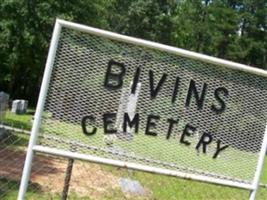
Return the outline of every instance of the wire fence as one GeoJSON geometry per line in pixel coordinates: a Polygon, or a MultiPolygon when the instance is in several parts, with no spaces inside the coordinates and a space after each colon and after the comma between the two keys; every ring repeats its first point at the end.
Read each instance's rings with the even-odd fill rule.
{"type": "MultiPolygon", "coordinates": [[[[214,185],[211,184],[180,179],[176,177],[172,177],[124,169],[124,168],[96,164],[78,160],[73,160],[73,167],[71,172],[70,181],[66,183],[67,170],[70,160],[66,158],[53,156],[45,154],[38,153],[35,157],[32,168],[31,177],[27,193],[25,199],[35,200],[36,199],[64,199],[64,188],[69,184],[69,188],[65,195],[70,199],[142,199],[223,199],[247,199],[250,193],[245,190],[214,185]]],[[[7,200],[12,200],[17,198],[18,190],[21,178],[29,135],[29,131],[7,126],[0,125],[9,132],[5,139],[1,139],[0,148],[0,199],[7,200]]],[[[266,199],[267,194],[266,179],[263,179],[256,199],[262,200],[266,199]]]]}

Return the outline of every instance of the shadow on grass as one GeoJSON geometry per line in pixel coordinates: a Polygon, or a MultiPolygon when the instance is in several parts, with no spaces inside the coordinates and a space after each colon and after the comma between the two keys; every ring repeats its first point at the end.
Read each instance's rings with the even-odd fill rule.
{"type": "Polygon", "coordinates": [[[32,125],[32,121],[34,113],[34,110],[29,110],[27,113],[23,114],[17,114],[10,112],[11,111],[6,112],[5,116],[3,120],[3,124],[6,125],[16,128],[24,129],[26,130],[30,130],[32,125]]]}
{"type": "MultiPolygon", "coordinates": [[[[20,182],[20,181],[9,180],[5,178],[0,178],[0,199],[3,200],[8,200],[15,199],[17,198],[20,182]]],[[[30,194],[28,195],[35,193],[41,194],[42,193],[40,185],[35,183],[30,183],[27,192],[30,194]]]]}
{"type": "Polygon", "coordinates": [[[8,118],[3,121],[4,125],[7,125],[15,128],[19,128],[25,130],[30,130],[31,128],[31,124],[29,122],[25,122],[18,119],[16,120],[17,119],[12,119],[8,118]]]}

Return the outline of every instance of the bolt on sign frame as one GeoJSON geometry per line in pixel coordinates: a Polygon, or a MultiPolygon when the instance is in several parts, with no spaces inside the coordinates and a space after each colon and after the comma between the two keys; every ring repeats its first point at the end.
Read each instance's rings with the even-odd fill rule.
{"type": "Polygon", "coordinates": [[[36,111],[19,191],[18,200],[24,199],[31,171],[31,166],[35,151],[43,153],[140,170],[246,189],[251,191],[249,199],[255,199],[265,155],[267,143],[267,133],[266,128],[267,114],[267,71],[224,60],[152,42],[122,35],[62,20],[57,19],[55,25],[36,111]]]}

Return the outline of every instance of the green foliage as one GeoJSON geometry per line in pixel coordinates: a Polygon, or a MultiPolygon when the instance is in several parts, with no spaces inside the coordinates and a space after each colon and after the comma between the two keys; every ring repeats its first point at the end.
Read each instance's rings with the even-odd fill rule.
{"type": "Polygon", "coordinates": [[[72,21],[137,37],[151,40],[227,59],[265,69],[267,69],[267,0],[198,0],[133,0],[73,0],[69,1],[57,0],[42,1],[38,0],[2,0],[0,6],[0,89],[10,93],[12,98],[24,98],[29,99],[31,104],[35,103],[37,99],[54,22],[57,17],[72,21]]]}
{"type": "Polygon", "coordinates": [[[23,98],[30,99],[30,103],[35,102],[39,92],[39,86],[41,82],[44,67],[54,22],[57,17],[88,24],[95,26],[99,26],[104,23],[101,17],[103,12],[105,12],[103,3],[107,4],[105,0],[95,1],[85,0],[73,1],[68,1],[68,2],[61,0],[54,1],[16,0],[11,1],[7,0],[2,0],[0,6],[0,79],[0,91],[3,90],[10,93],[12,98],[23,98]]]}
{"type": "Polygon", "coordinates": [[[110,29],[114,31],[137,37],[152,40],[170,44],[170,37],[173,24],[171,18],[174,11],[177,5],[176,1],[170,0],[171,1],[154,0],[150,0],[146,1],[142,0],[130,1],[116,0],[112,5],[110,14],[109,12],[108,23],[109,25],[118,24],[115,26],[111,26],[110,29]]]}

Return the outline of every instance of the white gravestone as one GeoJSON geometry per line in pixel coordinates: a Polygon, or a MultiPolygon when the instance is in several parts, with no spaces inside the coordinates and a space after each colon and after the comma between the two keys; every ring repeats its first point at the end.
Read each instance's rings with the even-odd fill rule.
{"type": "Polygon", "coordinates": [[[26,113],[28,105],[28,101],[26,100],[14,100],[12,103],[12,107],[11,112],[14,113],[18,114],[22,114],[26,113]]]}
{"type": "Polygon", "coordinates": [[[119,105],[117,117],[116,121],[116,125],[118,128],[118,132],[117,136],[122,139],[131,140],[132,140],[133,136],[133,129],[132,129],[129,127],[127,127],[127,131],[125,133],[123,130],[123,123],[124,113],[128,113],[129,116],[131,120],[134,118],[139,94],[141,89],[141,83],[139,83],[137,84],[137,88],[135,94],[131,94],[131,88],[132,84],[131,82],[130,87],[124,88],[123,88],[120,100],[120,105],[119,105]]]}

